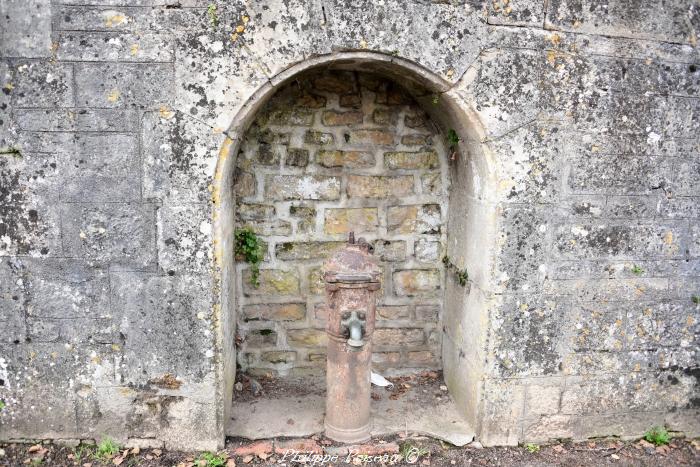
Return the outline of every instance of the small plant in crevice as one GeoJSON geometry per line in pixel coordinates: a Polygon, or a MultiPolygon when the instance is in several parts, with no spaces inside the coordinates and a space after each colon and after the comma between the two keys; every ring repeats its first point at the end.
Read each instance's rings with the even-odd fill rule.
{"type": "Polygon", "coordinates": [[[438,105],[439,101],[439,94],[433,94],[432,99],[432,104],[434,105],[438,105]]]}
{"type": "Polygon", "coordinates": [[[261,241],[252,229],[248,227],[236,229],[235,234],[235,253],[236,257],[241,259],[250,264],[251,273],[250,282],[256,289],[259,285],[259,264],[264,260],[264,255],[261,241]]]}
{"type": "Polygon", "coordinates": [[[11,155],[21,157],[22,155],[20,149],[19,149],[15,147],[3,147],[1,148],[0,149],[0,155],[11,155]]]}
{"type": "Polygon", "coordinates": [[[449,128],[447,135],[447,139],[448,145],[450,152],[450,160],[455,160],[457,155],[457,147],[459,143],[460,139],[455,129],[449,128]]]}
{"type": "Polygon", "coordinates": [[[405,461],[410,464],[415,464],[421,457],[429,454],[431,452],[425,448],[420,446],[414,445],[408,442],[406,442],[400,445],[399,455],[405,461]]]}
{"type": "Polygon", "coordinates": [[[659,446],[668,444],[670,440],[670,436],[668,432],[664,427],[660,426],[655,426],[646,431],[644,435],[644,439],[649,442],[655,445],[659,446]]]}
{"type": "Polygon", "coordinates": [[[692,303],[696,304],[700,304],[700,296],[696,295],[693,295],[691,298],[692,303]]]}
{"type": "Polygon", "coordinates": [[[92,455],[92,450],[91,446],[82,444],[72,449],[74,450],[72,452],[73,457],[73,461],[78,465],[83,465],[83,461],[88,459],[92,455]]]}
{"type": "Polygon", "coordinates": [[[212,3],[210,3],[207,8],[207,16],[208,14],[210,24],[212,28],[216,28],[218,25],[219,21],[216,4],[212,3]]]}
{"type": "Polygon", "coordinates": [[[532,443],[529,443],[525,445],[525,449],[530,453],[535,453],[539,452],[540,448],[540,446],[536,444],[532,443]]]}
{"type": "Polygon", "coordinates": [[[455,275],[458,281],[461,286],[465,286],[469,280],[469,276],[466,268],[462,269],[458,268],[455,264],[451,262],[450,258],[446,254],[442,260],[443,263],[448,271],[452,271],[455,275]]]}
{"type": "Polygon", "coordinates": [[[0,412],[2,412],[6,406],[5,402],[2,400],[0,400],[0,412]]]}
{"type": "Polygon", "coordinates": [[[227,461],[226,456],[222,455],[218,455],[210,452],[205,452],[201,454],[195,464],[200,467],[224,467],[227,461]]]}
{"type": "Polygon", "coordinates": [[[639,266],[635,264],[631,269],[631,272],[636,275],[640,275],[644,273],[644,269],[639,266]]]}
{"type": "Polygon", "coordinates": [[[105,462],[109,460],[119,453],[120,445],[110,438],[106,437],[97,445],[93,455],[94,458],[102,462],[105,462]]]}

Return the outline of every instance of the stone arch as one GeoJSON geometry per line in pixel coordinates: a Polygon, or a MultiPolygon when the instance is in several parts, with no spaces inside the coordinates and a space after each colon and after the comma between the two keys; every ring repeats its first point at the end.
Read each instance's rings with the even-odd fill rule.
{"type": "Polygon", "coordinates": [[[229,416],[236,362],[234,333],[236,307],[233,232],[235,223],[233,181],[237,155],[244,135],[262,108],[281,87],[302,73],[326,68],[367,71],[400,83],[444,133],[453,128],[460,137],[455,163],[450,166],[452,182],[449,199],[447,254],[458,268],[467,268],[470,280],[466,287],[461,286],[455,275],[448,273],[444,298],[442,361],[447,385],[463,415],[479,433],[481,384],[486,362],[488,312],[492,301],[490,294],[495,288],[494,279],[496,244],[496,203],[497,183],[495,159],[488,147],[486,133],[471,105],[454,89],[452,84],[420,66],[400,58],[372,52],[343,52],[316,57],[294,65],[270,79],[252,95],[237,113],[226,133],[227,137],[220,150],[212,190],[213,209],[214,293],[217,328],[217,395],[220,399],[219,414],[224,425],[229,416]]]}

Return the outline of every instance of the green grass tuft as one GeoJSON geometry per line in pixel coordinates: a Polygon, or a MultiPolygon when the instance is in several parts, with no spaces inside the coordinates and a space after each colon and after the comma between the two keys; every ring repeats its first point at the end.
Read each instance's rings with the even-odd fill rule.
{"type": "Polygon", "coordinates": [[[659,446],[668,444],[670,440],[670,436],[668,432],[664,427],[660,426],[656,426],[649,429],[644,435],[644,439],[649,442],[655,445],[659,446]]]}

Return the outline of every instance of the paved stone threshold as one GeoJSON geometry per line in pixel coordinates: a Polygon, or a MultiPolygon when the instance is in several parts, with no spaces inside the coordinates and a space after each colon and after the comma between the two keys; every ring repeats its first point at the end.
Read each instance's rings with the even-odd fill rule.
{"type": "MultiPolygon", "coordinates": [[[[441,380],[434,383],[410,384],[410,388],[402,388],[399,392],[373,386],[373,393],[382,397],[380,400],[372,400],[372,436],[383,436],[400,433],[425,435],[448,442],[457,446],[463,446],[473,441],[475,432],[472,427],[458,415],[456,404],[446,390],[440,389],[441,380]],[[389,398],[392,394],[398,395],[393,399],[389,398]]],[[[308,394],[301,392],[298,385],[290,385],[289,391],[278,390],[271,394],[264,393],[252,400],[236,401],[234,396],[232,411],[232,417],[227,426],[227,436],[240,437],[254,440],[278,437],[306,437],[323,432],[323,423],[325,408],[325,395],[317,383],[310,383],[308,394]]]]}

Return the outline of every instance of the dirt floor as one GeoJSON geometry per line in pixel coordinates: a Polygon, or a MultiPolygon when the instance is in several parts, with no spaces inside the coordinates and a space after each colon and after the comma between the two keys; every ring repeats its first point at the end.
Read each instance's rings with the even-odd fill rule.
{"type": "MultiPolygon", "coordinates": [[[[544,466],[553,465],[578,466],[623,465],[659,466],[700,465],[700,442],[680,439],[673,440],[669,446],[657,448],[643,441],[624,442],[612,440],[582,443],[567,443],[544,446],[489,448],[478,449],[470,446],[459,448],[451,447],[426,438],[374,440],[366,445],[376,448],[398,446],[401,452],[397,456],[414,454],[408,461],[393,458],[394,454],[380,454],[382,449],[367,452],[375,453],[369,459],[355,454],[348,464],[346,454],[336,454],[338,459],[330,459],[324,464],[318,462],[314,465],[420,465],[440,466],[465,465],[488,466],[544,466]]],[[[116,455],[104,457],[102,461],[95,459],[95,448],[90,446],[74,448],[58,446],[53,444],[12,444],[0,445],[5,454],[0,459],[1,466],[74,466],[91,467],[120,465],[125,466],[164,466],[191,467],[200,465],[210,467],[228,467],[247,465],[313,465],[309,458],[304,462],[298,462],[280,452],[260,450],[257,455],[235,455],[235,449],[251,444],[245,440],[229,440],[226,449],[208,457],[204,454],[152,449],[140,450],[122,450],[116,455]]],[[[321,446],[326,444],[322,438],[303,440],[304,445],[321,446]]],[[[332,450],[333,446],[323,446],[332,450]]]]}
{"type": "MultiPolygon", "coordinates": [[[[216,453],[199,453],[153,449],[126,449],[113,444],[66,446],[48,442],[34,443],[0,444],[0,466],[68,466],[89,467],[120,466],[221,467],[273,465],[278,466],[412,465],[447,466],[597,466],[601,465],[678,466],[683,465],[700,466],[700,439],[692,440],[680,438],[672,439],[669,445],[658,447],[644,440],[622,441],[615,439],[600,440],[578,443],[565,442],[543,446],[531,445],[514,447],[482,448],[478,442],[462,447],[456,447],[445,442],[408,432],[397,435],[376,438],[362,445],[344,446],[318,435],[305,438],[283,438],[255,441],[239,438],[227,438],[226,448],[216,453]]],[[[390,378],[394,385],[393,389],[373,388],[373,400],[418,397],[422,403],[445,397],[441,374],[434,372],[427,372],[419,375],[390,378]]],[[[238,401],[288,394],[290,390],[289,382],[282,382],[269,378],[252,379],[240,375],[236,387],[238,401]]],[[[296,388],[295,393],[302,395],[323,394],[324,387],[307,385],[296,388]]]]}

